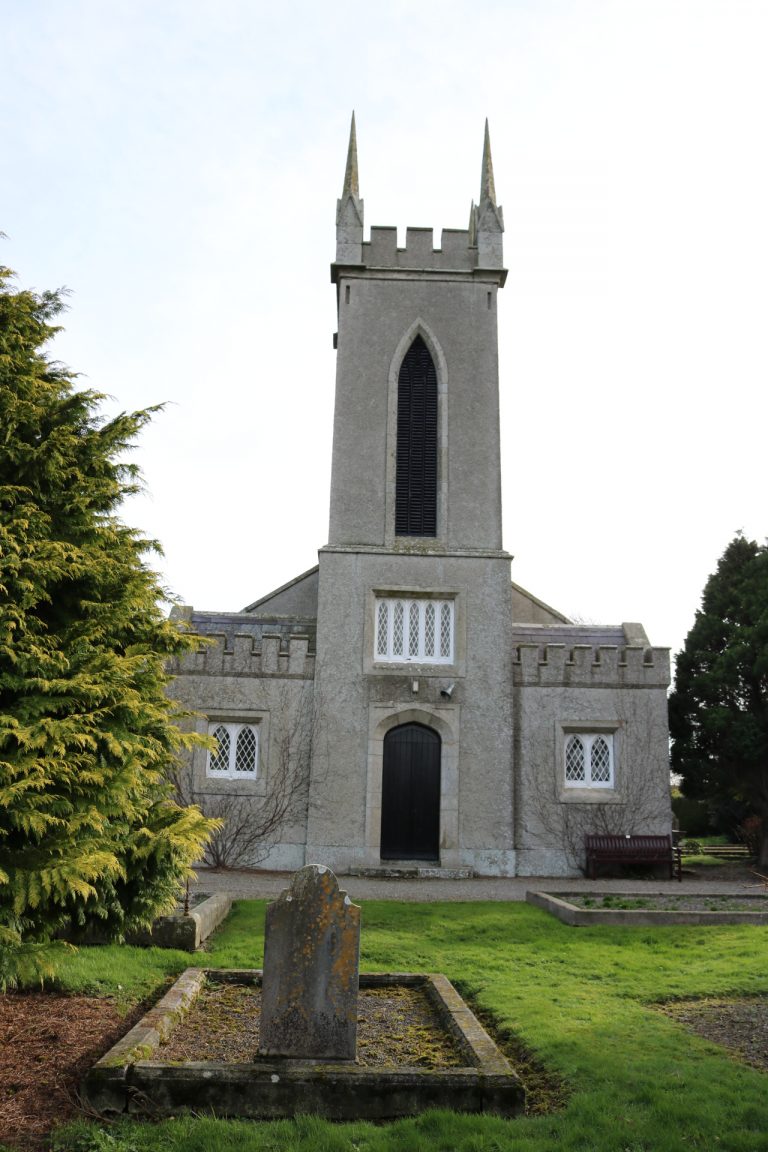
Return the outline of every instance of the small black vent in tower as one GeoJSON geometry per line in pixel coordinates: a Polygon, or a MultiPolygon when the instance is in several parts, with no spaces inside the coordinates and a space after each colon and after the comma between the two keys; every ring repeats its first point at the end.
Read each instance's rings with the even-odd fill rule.
{"type": "Polygon", "coordinates": [[[437,486],[437,383],[435,366],[422,336],[417,336],[411,345],[400,368],[398,383],[396,488],[395,532],[398,536],[436,536],[437,486]]]}

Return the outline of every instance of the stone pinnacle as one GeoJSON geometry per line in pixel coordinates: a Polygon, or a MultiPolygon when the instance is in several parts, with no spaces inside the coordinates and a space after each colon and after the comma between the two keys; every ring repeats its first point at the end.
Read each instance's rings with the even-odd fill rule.
{"type": "Polygon", "coordinates": [[[355,117],[354,110],[352,114],[346,167],[342,195],[342,200],[350,195],[359,199],[358,170],[355,117]]]}
{"type": "Polygon", "coordinates": [[[481,180],[480,202],[481,206],[488,199],[495,208],[496,198],[491,151],[489,128],[488,121],[486,117],[485,126],[481,180]]]}

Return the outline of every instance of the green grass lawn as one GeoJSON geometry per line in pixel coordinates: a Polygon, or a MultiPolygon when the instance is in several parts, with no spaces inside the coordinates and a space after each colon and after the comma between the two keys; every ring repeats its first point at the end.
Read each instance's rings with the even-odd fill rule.
{"type": "MultiPolygon", "coordinates": [[[[765,1152],[768,1147],[768,1075],[745,1066],[650,1007],[661,999],[768,992],[768,928],[752,926],[629,928],[609,927],[569,928],[540,910],[521,903],[411,904],[372,902],[363,904],[362,967],[366,970],[441,971],[454,981],[502,1030],[514,1033],[554,1073],[566,1081],[571,1094],[561,1111],[511,1120],[436,1112],[386,1125],[326,1123],[315,1118],[261,1123],[187,1117],[158,1123],[123,1122],[105,1129],[86,1121],[65,1128],[53,1139],[56,1152],[259,1152],[300,1149],[304,1152],[519,1152],[680,1152],[689,1149],[765,1152]]],[[[187,955],[158,949],[84,948],[67,962],[60,981],[67,990],[115,995],[127,1005],[157,990],[191,960],[187,955]]],[[[193,957],[191,963],[227,967],[261,966],[264,903],[240,902],[213,941],[210,954],[193,957]]]]}
{"type": "MultiPolygon", "coordinates": [[[[690,868],[695,866],[698,870],[710,868],[727,868],[729,865],[733,866],[733,862],[729,861],[719,857],[706,855],[689,854],[682,852],[682,865],[686,868],[690,868]]],[[[741,867],[748,862],[746,858],[740,860],[736,863],[736,867],[741,867]]]]}

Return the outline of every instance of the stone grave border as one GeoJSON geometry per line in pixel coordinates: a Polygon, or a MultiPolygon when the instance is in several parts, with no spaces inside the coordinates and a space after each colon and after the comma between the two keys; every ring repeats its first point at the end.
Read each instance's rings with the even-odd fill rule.
{"type": "Polygon", "coordinates": [[[188,914],[180,913],[157,917],[153,922],[151,929],[127,934],[125,943],[141,946],[153,946],[193,952],[200,948],[205,939],[226,919],[232,907],[232,897],[224,892],[209,896],[191,909],[188,914]]]}
{"type": "MultiPolygon", "coordinates": [[[[586,893],[548,892],[528,890],[526,894],[526,902],[545,910],[567,925],[579,927],[594,925],[660,926],[665,925],[688,925],[699,926],[717,924],[768,924],[768,903],[765,911],[749,911],[725,910],[721,911],[669,909],[665,910],[641,909],[588,909],[570,903],[568,897],[572,894],[582,896],[586,893]]],[[[588,893],[599,898],[608,894],[616,898],[636,899],[643,894],[636,891],[623,893],[612,891],[608,893],[597,891],[588,893]]],[[[712,897],[721,896],[727,899],[730,894],[712,893],[712,897]]]]}
{"type": "Polygon", "coordinates": [[[84,1103],[104,1118],[120,1114],[166,1116],[192,1111],[234,1117],[269,1119],[310,1113],[337,1120],[392,1119],[434,1108],[509,1116],[524,1112],[524,1085],[446,976],[408,973],[360,974],[360,987],[405,986],[422,987],[437,1010],[441,1023],[454,1036],[466,1058],[466,1066],[441,1070],[424,1068],[362,1067],[348,1061],[328,1062],[261,1057],[248,1064],[197,1062],[165,1064],[157,1058],[159,1046],[193,1004],[206,979],[249,984],[261,983],[262,970],[224,970],[188,968],[161,1000],[85,1074],[81,1087],[84,1103]]]}

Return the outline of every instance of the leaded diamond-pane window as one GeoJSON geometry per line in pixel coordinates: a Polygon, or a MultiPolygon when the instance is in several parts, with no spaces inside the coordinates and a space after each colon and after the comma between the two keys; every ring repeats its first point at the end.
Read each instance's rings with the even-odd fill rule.
{"type": "Polygon", "coordinates": [[[611,777],[611,760],[608,746],[604,737],[600,736],[593,741],[591,752],[591,772],[592,782],[596,784],[607,784],[611,777]]]}
{"type": "Polygon", "coordinates": [[[230,748],[230,738],[229,733],[225,727],[218,725],[211,734],[217,745],[215,751],[211,751],[209,757],[209,771],[213,773],[228,772],[230,748]]]}
{"type": "Polygon", "coordinates": [[[402,657],[403,653],[404,606],[402,601],[395,601],[394,606],[391,650],[393,657],[398,656],[402,657]]]}
{"type": "Polygon", "coordinates": [[[419,652],[419,625],[420,615],[418,602],[412,601],[409,608],[409,634],[408,655],[412,658],[418,658],[419,652]]]}
{"type": "Polygon", "coordinates": [[[376,642],[377,652],[386,651],[387,645],[388,621],[388,607],[386,602],[382,601],[378,603],[377,614],[377,637],[376,642]]]}
{"type": "Polygon", "coordinates": [[[579,736],[570,736],[566,744],[566,764],[565,775],[567,783],[579,783],[584,782],[586,777],[583,745],[579,736]]]}
{"type": "Polygon", "coordinates": [[[435,617],[436,613],[434,603],[428,602],[425,609],[424,618],[424,654],[427,659],[433,658],[435,654],[435,617]]]}
{"type": "Polygon", "coordinates": [[[216,742],[216,748],[208,753],[207,775],[219,778],[246,778],[255,779],[258,773],[258,748],[259,734],[257,725],[249,724],[215,722],[209,725],[209,733],[216,742]]]}
{"type": "Polygon", "coordinates": [[[590,788],[614,788],[613,733],[604,734],[583,732],[567,735],[565,742],[565,785],[569,787],[590,788]]]}
{"type": "Polygon", "coordinates": [[[423,598],[407,598],[381,597],[375,601],[375,657],[377,661],[447,664],[453,662],[454,626],[454,601],[423,598]]]}
{"type": "Polygon", "coordinates": [[[440,645],[440,657],[447,660],[451,659],[453,640],[453,603],[447,602],[441,606],[440,645]]]}
{"type": "Polygon", "coordinates": [[[256,772],[257,741],[255,729],[250,726],[242,727],[237,736],[235,766],[235,772],[252,774],[256,772]]]}

